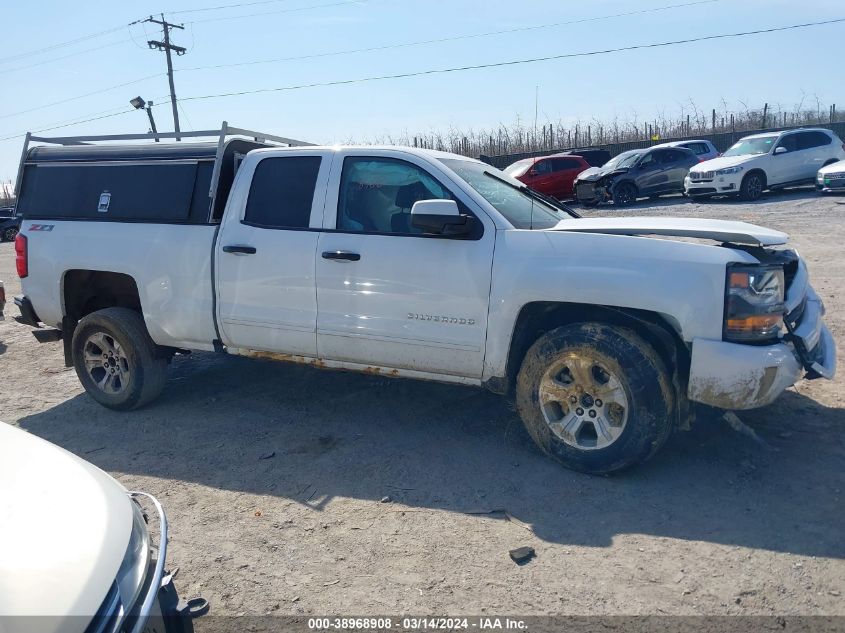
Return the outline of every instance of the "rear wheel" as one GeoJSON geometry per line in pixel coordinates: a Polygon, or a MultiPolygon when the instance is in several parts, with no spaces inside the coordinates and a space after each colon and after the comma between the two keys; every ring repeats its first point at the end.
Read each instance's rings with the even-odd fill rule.
{"type": "Polygon", "coordinates": [[[614,188],[613,197],[614,204],[622,207],[631,205],[636,201],[637,195],[636,187],[633,184],[625,182],[620,184],[614,188]]]}
{"type": "Polygon", "coordinates": [[[19,231],[18,227],[11,226],[13,227],[7,227],[2,233],[2,241],[14,241],[19,231]]]}
{"type": "Polygon", "coordinates": [[[740,198],[745,201],[754,201],[760,198],[766,185],[764,175],[760,172],[751,172],[743,178],[740,188],[740,198]]]}
{"type": "Polygon", "coordinates": [[[666,368],[655,350],[632,330],[598,323],[580,323],[557,328],[543,335],[528,351],[517,378],[517,409],[530,435],[541,450],[568,468],[586,473],[603,474],[621,470],[645,461],[661,447],[671,433],[674,396],[666,368]]]}
{"type": "Polygon", "coordinates": [[[104,406],[118,410],[131,410],[148,403],[160,394],[165,384],[167,363],[150,337],[142,318],[137,312],[124,308],[107,308],[89,314],[79,322],[72,339],[72,354],[75,369],[81,383],[91,397],[104,406]]]}

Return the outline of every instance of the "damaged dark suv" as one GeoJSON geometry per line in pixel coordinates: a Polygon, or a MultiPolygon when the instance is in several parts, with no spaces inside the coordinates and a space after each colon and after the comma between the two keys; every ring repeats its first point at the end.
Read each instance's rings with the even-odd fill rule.
{"type": "Polygon", "coordinates": [[[669,148],[639,149],[621,153],[609,161],[602,168],[592,168],[581,173],[574,182],[575,199],[586,206],[594,206],[601,202],[612,200],[616,206],[628,206],[641,197],[655,197],[666,194],[683,192],[684,180],[690,168],[699,162],[695,154],[689,149],[679,147],[669,148]]]}

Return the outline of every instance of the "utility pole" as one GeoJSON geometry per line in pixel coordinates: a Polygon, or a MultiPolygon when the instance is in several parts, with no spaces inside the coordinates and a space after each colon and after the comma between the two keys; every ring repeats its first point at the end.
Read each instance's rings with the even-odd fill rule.
{"type": "Polygon", "coordinates": [[[168,23],[161,13],[161,20],[156,20],[151,16],[143,22],[158,24],[162,26],[164,38],[163,42],[154,40],[148,41],[148,46],[152,49],[163,50],[166,54],[167,70],[169,83],[173,118],[174,122],[174,130],[176,134],[176,140],[180,141],[180,129],[177,104],[173,74],[173,69],[171,55],[171,51],[175,51],[178,57],[186,53],[186,48],[172,44],[170,41],[170,30],[176,28],[182,30],[184,29],[183,25],[168,23]]]}

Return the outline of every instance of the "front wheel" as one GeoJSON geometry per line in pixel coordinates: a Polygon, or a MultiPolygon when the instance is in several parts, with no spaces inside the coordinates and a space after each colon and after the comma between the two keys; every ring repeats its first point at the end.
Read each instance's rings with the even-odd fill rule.
{"type": "Polygon", "coordinates": [[[766,185],[764,176],[759,172],[753,172],[746,175],[743,179],[740,188],[740,198],[745,201],[755,201],[760,198],[766,185]]]}
{"type": "Polygon", "coordinates": [[[622,207],[628,206],[634,203],[637,197],[637,191],[635,186],[630,183],[622,183],[615,187],[613,194],[613,199],[614,205],[622,207]]]}
{"type": "Polygon", "coordinates": [[[148,403],[160,394],[165,384],[167,363],[150,337],[142,318],[137,312],[124,308],[107,308],[89,314],[80,321],[73,335],[72,344],[72,355],[76,373],[85,390],[99,403],[109,408],[119,410],[131,410],[148,403]]]}
{"type": "Polygon", "coordinates": [[[665,365],[653,348],[632,330],[598,323],[580,323],[557,328],[543,335],[528,351],[517,378],[516,402],[518,411],[528,432],[541,450],[568,468],[586,473],[603,474],[621,470],[645,461],[661,447],[671,433],[674,395],[665,365]]]}

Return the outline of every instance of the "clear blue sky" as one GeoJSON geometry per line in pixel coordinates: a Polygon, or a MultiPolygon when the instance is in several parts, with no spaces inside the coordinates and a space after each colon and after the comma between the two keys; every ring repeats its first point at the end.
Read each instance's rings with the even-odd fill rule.
{"type": "MultiPolygon", "coordinates": [[[[38,0],[4,5],[0,71],[4,88],[0,108],[0,138],[61,123],[125,109],[127,113],[44,134],[146,132],[145,114],[131,111],[127,101],[138,94],[157,103],[154,110],[160,130],[172,130],[164,54],[146,49],[146,40],[161,38],[156,25],[135,25],[54,50],[9,60],[29,51],[123,25],[154,11],[185,25],[185,31],[174,31],[174,42],[188,47],[188,53],[175,60],[178,97],[296,85],[593,50],[845,17],[844,0],[719,0],[695,6],[507,34],[378,51],[206,70],[188,70],[193,67],[324,53],[577,20],[682,3],[693,0],[345,0],[240,0],[252,6],[190,12],[186,10],[233,4],[239,0],[162,0],[158,2],[90,1],[70,4],[59,0],[38,0]],[[154,78],[24,114],[16,113],[158,73],[154,78]]],[[[184,102],[182,124],[185,129],[215,128],[224,118],[234,124],[320,143],[368,140],[434,130],[490,128],[519,119],[533,124],[536,86],[539,90],[539,122],[652,119],[661,112],[671,115],[690,112],[690,101],[708,111],[726,101],[729,109],[758,108],[765,102],[791,107],[802,99],[845,105],[844,83],[837,75],[845,23],[773,34],[449,74],[184,102]]],[[[22,139],[0,140],[0,181],[15,177],[22,139]]]]}

